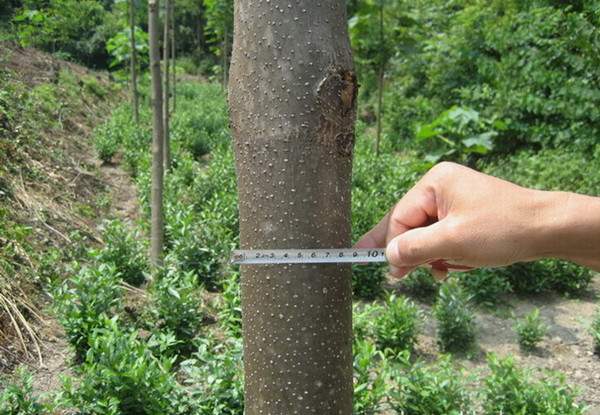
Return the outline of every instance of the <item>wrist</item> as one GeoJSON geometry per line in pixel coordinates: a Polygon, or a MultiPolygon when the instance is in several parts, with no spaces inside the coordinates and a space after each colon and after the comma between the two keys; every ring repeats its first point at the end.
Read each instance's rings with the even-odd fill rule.
{"type": "Polygon", "coordinates": [[[535,259],[553,257],[572,261],[588,265],[592,259],[600,258],[600,198],[564,192],[534,191],[537,206],[535,214],[536,220],[532,234],[536,240],[535,259]]]}

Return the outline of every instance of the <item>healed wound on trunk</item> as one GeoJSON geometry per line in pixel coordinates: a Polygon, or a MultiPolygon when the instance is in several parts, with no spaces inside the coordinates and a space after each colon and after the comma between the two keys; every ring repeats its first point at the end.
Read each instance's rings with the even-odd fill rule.
{"type": "Polygon", "coordinates": [[[355,104],[358,88],[356,77],[353,71],[338,67],[331,67],[327,69],[327,74],[319,84],[317,88],[317,101],[321,110],[318,136],[322,144],[335,147],[339,155],[351,157],[354,143],[354,130],[355,104]]]}

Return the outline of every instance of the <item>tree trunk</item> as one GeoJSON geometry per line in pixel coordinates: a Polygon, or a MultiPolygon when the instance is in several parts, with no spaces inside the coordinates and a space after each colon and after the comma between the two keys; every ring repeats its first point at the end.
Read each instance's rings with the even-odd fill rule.
{"type": "Polygon", "coordinates": [[[170,130],[169,125],[170,119],[170,90],[169,86],[170,82],[170,64],[169,60],[170,56],[170,43],[169,36],[170,32],[169,27],[171,18],[170,17],[171,11],[170,0],[165,0],[164,7],[165,12],[164,19],[163,48],[164,81],[163,96],[163,117],[164,139],[164,170],[165,172],[169,170],[171,157],[170,152],[170,130]]]}
{"type": "Polygon", "coordinates": [[[137,54],[135,36],[135,13],[134,0],[130,0],[129,4],[130,6],[130,12],[131,48],[131,54],[130,65],[131,77],[132,99],[132,109],[135,123],[138,124],[139,122],[139,103],[137,87],[137,54]]]}
{"type": "MultiPolygon", "coordinates": [[[[347,30],[345,1],[287,3],[283,6],[266,2],[236,0],[234,42],[229,81],[229,95],[238,181],[241,245],[244,249],[349,247],[350,243],[350,216],[351,176],[357,88],[347,30]]],[[[274,265],[270,266],[244,266],[241,272],[245,378],[245,414],[352,414],[352,397],[351,268],[346,265],[274,265]]]]}
{"type": "Polygon", "coordinates": [[[163,191],[163,150],[164,140],[161,75],[159,40],[159,9],[158,0],[148,0],[150,56],[150,64],[152,80],[153,133],[152,152],[152,175],[151,198],[151,236],[150,259],[155,271],[162,264],[162,257],[164,233],[163,203],[162,199],[163,191]]]}
{"type": "Polygon", "coordinates": [[[172,73],[172,82],[171,86],[172,94],[172,112],[175,112],[176,108],[176,86],[177,82],[176,65],[176,31],[175,22],[174,1],[171,4],[171,51],[172,73]]]}
{"type": "Polygon", "coordinates": [[[378,156],[380,152],[380,147],[382,127],[383,107],[383,94],[385,71],[385,57],[382,55],[385,53],[384,22],[384,0],[380,0],[379,17],[380,52],[380,59],[378,79],[378,103],[377,126],[376,149],[376,155],[378,156]]]}
{"type": "Polygon", "coordinates": [[[229,55],[228,48],[228,27],[226,23],[224,27],[224,32],[222,50],[222,55],[223,53],[222,59],[223,75],[222,79],[223,89],[226,90],[228,81],[228,53],[229,55]]]}

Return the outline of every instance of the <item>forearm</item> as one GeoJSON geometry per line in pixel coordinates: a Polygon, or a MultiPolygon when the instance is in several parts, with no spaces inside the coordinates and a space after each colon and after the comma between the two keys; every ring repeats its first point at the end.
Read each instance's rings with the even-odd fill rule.
{"type": "Polygon", "coordinates": [[[543,207],[538,213],[538,227],[540,232],[539,247],[539,257],[554,257],[572,261],[581,265],[600,271],[600,198],[562,192],[538,192],[543,207]]]}

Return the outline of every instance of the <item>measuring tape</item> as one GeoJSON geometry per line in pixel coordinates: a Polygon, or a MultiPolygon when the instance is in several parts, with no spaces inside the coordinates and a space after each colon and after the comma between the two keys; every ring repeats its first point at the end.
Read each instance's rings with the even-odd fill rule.
{"type": "Polygon", "coordinates": [[[263,250],[237,250],[233,252],[231,263],[239,265],[272,264],[317,264],[340,263],[378,263],[387,262],[384,249],[335,249],[285,249],[263,250]]]}

